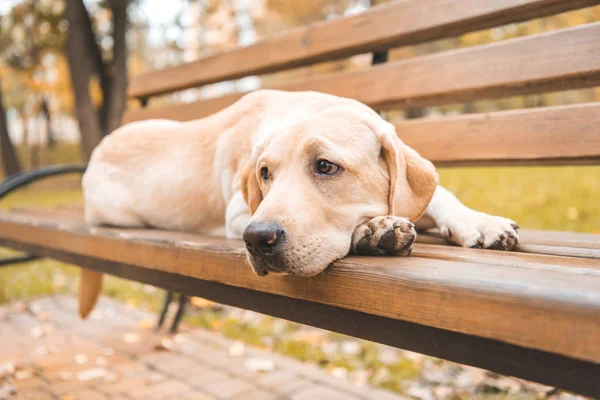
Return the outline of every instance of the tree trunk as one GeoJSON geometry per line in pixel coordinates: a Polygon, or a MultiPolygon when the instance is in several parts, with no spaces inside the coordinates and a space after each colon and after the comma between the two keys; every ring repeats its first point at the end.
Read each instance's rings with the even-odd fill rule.
{"type": "Polygon", "coordinates": [[[106,75],[108,80],[103,97],[103,106],[105,118],[104,125],[104,135],[107,135],[120,126],[123,113],[125,109],[127,100],[127,56],[126,33],[128,25],[127,9],[129,1],[125,0],[111,0],[110,4],[112,12],[113,33],[113,54],[112,59],[106,70],[106,75]]]}
{"type": "Polygon", "coordinates": [[[81,148],[84,159],[88,161],[95,146],[101,141],[103,134],[98,112],[94,106],[89,91],[90,82],[97,68],[98,59],[93,49],[90,45],[92,41],[97,46],[88,13],[82,0],[67,0],[65,14],[69,23],[69,27],[66,44],[67,56],[72,86],[75,99],[75,107],[81,135],[81,148]]]}
{"type": "Polygon", "coordinates": [[[47,147],[52,149],[55,145],[55,140],[52,128],[51,114],[48,100],[46,96],[42,96],[40,101],[40,105],[46,127],[47,141],[47,147]]]}
{"type": "Polygon", "coordinates": [[[69,33],[67,39],[67,55],[73,90],[75,95],[76,109],[81,135],[81,147],[84,158],[88,160],[93,150],[103,137],[118,127],[126,104],[127,74],[126,61],[127,57],[126,32],[128,23],[127,14],[127,7],[130,0],[109,0],[112,12],[113,28],[113,56],[109,65],[105,64],[93,30],[91,19],[85,7],[83,0],[67,0],[67,6],[65,10],[66,17],[69,22],[69,33]],[[89,84],[94,75],[98,76],[103,97],[102,104],[99,110],[94,107],[89,92],[89,84]]]}
{"type": "Polygon", "coordinates": [[[17,111],[21,120],[22,130],[22,139],[21,144],[25,147],[29,146],[31,140],[30,135],[28,124],[28,121],[24,106],[17,111]]]}
{"type": "Polygon", "coordinates": [[[9,135],[7,118],[3,103],[1,85],[0,83],[0,152],[2,160],[2,165],[4,170],[5,176],[8,176],[21,171],[21,167],[13,145],[9,135]]]}
{"type": "Polygon", "coordinates": [[[40,164],[40,143],[31,143],[30,148],[29,146],[30,154],[30,166],[29,164],[30,169],[35,169],[39,168],[40,164]]]}

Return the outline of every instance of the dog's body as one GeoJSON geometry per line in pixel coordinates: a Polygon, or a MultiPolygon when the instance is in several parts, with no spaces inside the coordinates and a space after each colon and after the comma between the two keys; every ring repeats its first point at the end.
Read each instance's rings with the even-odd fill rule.
{"type": "Polygon", "coordinates": [[[83,180],[86,223],[93,225],[109,225],[131,227],[153,227],[223,235],[246,240],[250,264],[256,273],[283,272],[299,275],[314,275],[350,251],[363,254],[409,254],[415,235],[413,221],[419,230],[438,227],[447,239],[463,246],[512,250],[517,243],[516,223],[507,219],[483,214],[465,207],[451,194],[438,185],[434,166],[398,140],[393,127],[368,107],[356,101],[313,92],[286,92],[263,90],[245,96],[233,105],[209,117],[185,123],[163,120],[136,122],[123,126],[104,139],[94,152],[83,180]]]}

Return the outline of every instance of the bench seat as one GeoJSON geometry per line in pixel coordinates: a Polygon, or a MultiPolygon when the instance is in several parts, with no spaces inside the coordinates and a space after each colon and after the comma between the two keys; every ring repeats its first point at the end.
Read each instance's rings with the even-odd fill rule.
{"type": "Polygon", "coordinates": [[[0,214],[0,245],[14,248],[185,293],[357,336],[502,372],[506,361],[514,374],[515,363],[521,363],[526,378],[541,381],[548,380],[535,375],[545,368],[551,369],[553,384],[574,378],[578,383],[567,382],[559,387],[582,389],[593,385],[585,380],[600,371],[600,235],[528,230],[521,231],[522,242],[516,252],[505,252],[462,248],[445,244],[442,238],[434,234],[420,236],[410,257],[367,257],[351,256],[337,262],[320,275],[310,278],[270,275],[261,278],[254,275],[246,263],[243,242],[188,233],[162,231],[88,227],[83,223],[81,208],[64,206],[53,209],[18,208],[0,214]],[[423,335],[429,335],[434,344],[423,343],[423,335]],[[550,366],[540,362],[540,357],[549,357],[550,366]],[[360,326],[363,319],[373,326],[360,326]],[[345,314],[350,321],[338,321],[345,314]],[[412,344],[409,335],[416,329],[412,344]]]}

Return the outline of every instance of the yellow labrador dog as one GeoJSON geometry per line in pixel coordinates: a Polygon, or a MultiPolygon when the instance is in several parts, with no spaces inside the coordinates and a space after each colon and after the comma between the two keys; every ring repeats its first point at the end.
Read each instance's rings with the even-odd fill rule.
{"type": "MultiPolygon", "coordinates": [[[[308,276],[320,273],[333,261],[352,253],[409,255],[418,229],[438,227],[445,238],[462,246],[513,250],[518,241],[517,226],[513,221],[471,210],[438,185],[438,176],[433,165],[400,140],[393,126],[364,104],[353,100],[315,92],[289,92],[262,90],[247,95],[231,106],[209,117],[189,122],[151,120],[124,125],[105,138],[95,150],[83,179],[86,222],[91,225],[108,225],[128,227],[152,227],[222,235],[245,240],[249,263],[256,274],[281,273],[308,276]]],[[[80,312],[85,316],[93,306],[99,290],[101,274],[86,271],[82,284],[80,312]]]]}

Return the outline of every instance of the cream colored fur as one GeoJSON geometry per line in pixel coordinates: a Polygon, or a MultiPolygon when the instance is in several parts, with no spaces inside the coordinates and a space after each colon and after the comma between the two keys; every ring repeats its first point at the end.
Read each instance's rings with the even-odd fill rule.
{"type": "MultiPolygon", "coordinates": [[[[273,220],[285,227],[287,238],[282,263],[276,271],[299,275],[313,275],[322,271],[333,261],[357,249],[357,241],[366,236],[379,238],[390,229],[396,229],[398,254],[408,254],[414,237],[413,221],[417,221],[427,211],[421,222],[423,228],[439,226],[448,239],[464,246],[478,244],[483,233],[490,244],[506,231],[516,234],[511,227],[511,221],[470,210],[441,188],[437,189],[437,174],[432,164],[401,142],[393,127],[368,107],[356,101],[314,92],[287,92],[262,90],[247,95],[231,106],[209,117],[189,122],[151,120],[127,124],[107,136],[93,153],[83,180],[86,222],[91,225],[110,225],[128,227],[150,227],[224,235],[239,239],[250,221],[273,220]],[[321,176],[313,172],[317,159],[326,159],[341,167],[340,172],[332,176],[321,176]],[[264,181],[259,172],[264,165],[268,167],[271,179],[264,181]]],[[[81,315],[86,316],[95,302],[101,276],[87,273],[82,288],[96,288],[80,295],[81,315]]],[[[250,266],[256,268],[256,261],[249,257],[250,266]]]]}

